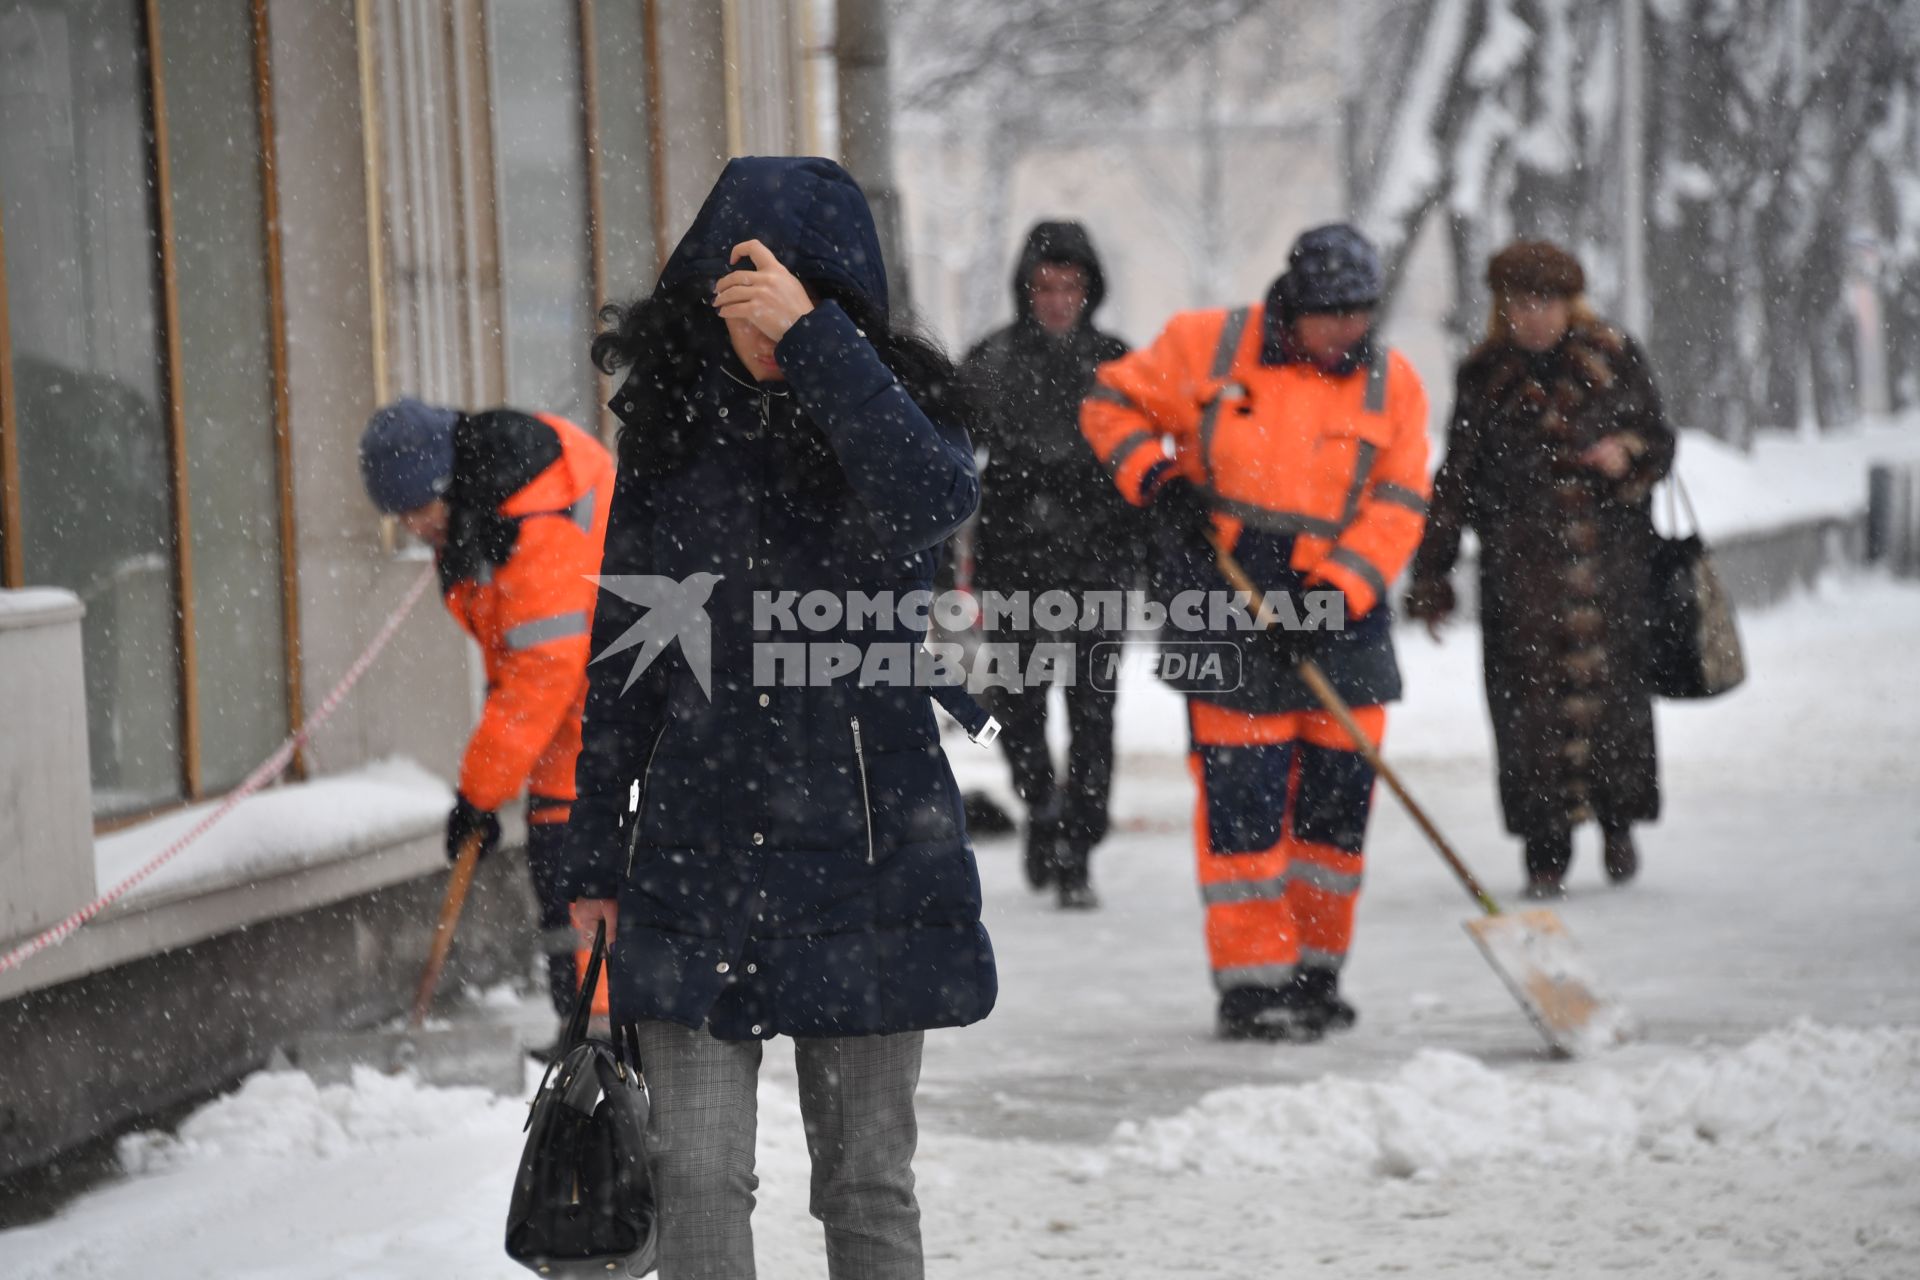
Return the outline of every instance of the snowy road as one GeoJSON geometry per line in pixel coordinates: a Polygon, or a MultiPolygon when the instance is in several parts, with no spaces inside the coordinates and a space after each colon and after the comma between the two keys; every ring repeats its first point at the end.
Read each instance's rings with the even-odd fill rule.
{"type": "MultiPolygon", "coordinates": [[[[1644,1041],[1595,1063],[1555,1064],[1458,927],[1471,905],[1383,792],[1348,990],[1363,1013],[1356,1031],[1316,1047],[1253,1046],[1215,1042],[1189,852],[1190,800],[1178,703],[1151,686],[1122,698],[1118,830],[1095,864],[1106,911],[1063,917],[1021,887],[1013,841],[983,841],[980,852],[1004,986],[1000,1007],[981,1027],[929,1036],[920,1171],[931,1275],[945,1277],[1375,1275],[1909,1278],[1920,1273],[1920,606],[1920,592],[1866,578],[1746,620],[1751,683],[1727,701],[1661,708],[1668,818],[1643,836],[1644,879],[1625,893],[1603,887],[1591,838],[1581,846],[1564,915],[1606,979],[1646,1022],[1644,1041]]],[[[300,1076],[263,1075],[165,1135],[128,1142],[129,1178],[84,1196],[48,1222],[0,1234],[0,1275],[36,1277],[513,1276],[497,1245],[523,1105],[385,1080],[318,1092],[300,1076]]],[[[1518,881],[1518,851],[1498,827],[1474,636],[1462,630],[1439,649],[1409,633],[1402,644],[1411,697],[1389,726],[1388,753],[1498,894],[1518,881]]],[[[774,1050],[762,1093],[761,1275],[822,1277],[817,1225],[805,1216],[805,1165],[789,1054],[774,1050]]],[[[967,783],[1005,787],[997,759],[962,744],[952,754],[967,783]]]]}

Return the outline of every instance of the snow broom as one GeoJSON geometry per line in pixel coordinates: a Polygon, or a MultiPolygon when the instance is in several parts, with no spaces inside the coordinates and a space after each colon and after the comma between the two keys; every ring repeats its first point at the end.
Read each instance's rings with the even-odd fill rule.
{"type": "Polygon", "coordinates": [[[355,1066],[367,1066],[388,1074],[411,1070],[422,1082],[434,1085],[479,1085],[507,1095],[525,1090],[524,1047],[513,1028],[487,1024],[426,1028],[426,1021],[480,855],[483,833],[474,831],[465,838],[450,874],[428,956],[416,986],[405,1028],[313,1033],[299,1038],[289,1051],[290,1062],[323,1084],[348,1082],[355,1066]]]}
{"type": "MultiPolygon", "coordinates": [[[[1465,922],[1464,928],[1554,1051],[1561,1056],[1578,1057],[1627,1040],[1633,1028],[1632,1015],[1600,990],[1584,957],[1557,913],[1545,907],[1509,913],[1482,886],[1359,725],[1345,701],[1313,660],[1302,658],[1296,670],[1316,698],[1356,743],[1362,755],[1389,787],[1481,910],[1481,917],[1465,922]]],[[[1224,538],[1210,533],[1219,569],[1235,590],[1245,596],[1262,630],[1276,622],[1263,594],[1232,555],[1224,538]]]]}

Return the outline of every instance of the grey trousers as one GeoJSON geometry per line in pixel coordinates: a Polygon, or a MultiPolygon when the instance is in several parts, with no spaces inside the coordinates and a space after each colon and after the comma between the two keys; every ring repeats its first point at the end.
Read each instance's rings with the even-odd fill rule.
{"type": "MultiPolygon", "coordinates": [[[[811,1161],[810,1211],[824,1226],[831,1280],[922,1280],[924,1267],[912,1162],[918,1140],[913,1098],[920,1072],[924,1034],[912,1031],[892,1036],[795,1039],[800,1102],[811,1161]]],[[[638,1025],[640,1053],[651,1102],[648,1147],[660,1219],[659,1275],[662,1280],[752,1280],[756,1275],[750,1222],[755,1190],[756,1089],[764,1042],[719,1040],[706,1031],[653,1020],[638,1025]]]]}

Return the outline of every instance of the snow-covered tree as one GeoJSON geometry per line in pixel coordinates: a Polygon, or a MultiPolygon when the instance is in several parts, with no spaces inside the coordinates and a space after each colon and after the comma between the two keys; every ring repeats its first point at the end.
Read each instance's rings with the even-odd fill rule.
{"type": "Polygon", "coordinates": [[[1485,304],[1479,276],[1487,254],[1510,238],[1540,236],[1562,241],[1583,257],[1600,307],[1614,311],[1624,300],[1630,227],[1645,227],[1646,335],[1679,420],[1731,437],[1809,417],[1831,426],[1856,413],[1853,321],[1844,296],[1850,234],[1866,215],[1867,168],[1875,166],[1888,228],[1898,229],[1900,198],[1920,167],[1911,124],[1891,120],[1920,62],[1920,5],[1902,0],[1385,0],[1359,21],[1358,48],[1373,68],[1356,85],[1395,85],[1393,94],[1358,93],[1349,116],[1354,209],[1398,267],[1427,215],[1445,210],[1456,279],[1455,329],[1464,342],[1485,304]],[[1620,91],[1637,65],[1645,104],[1634,112],[1620,91]],[[1640,42],[1626,39],[1628,17],[1639,17],[1640,42]]]}
{"type": "Polygon", "coordinates": [[[1908,60],[1888,89],[1883,117],[1868,139],[1861,193],[1865,213],[1857,232],[1868,242],[1874,259],[1870,265],[1880,302],[1890,404],[1904,408],[1920,405],[1920,60],[1908,60]]]}
{"type": "MultiPolygon", "coordinates": [[[[1189,264],[1195,303],[1219,292],[1218,268],[1247,229],[1247,215],[1231,212],[1225,192],[1225,137],[1249,115],[1222,67],[1224,41],[1245,19],[1286,7],[1277,0],[1043,0],[1015,5],[989,0],[902,3],[896,17],[897,96],[908,127],[979,149],[978,177],[953,181],[936,198],[948,213],[938,247],[968,280],[960,327],[969,335],[978,333],[1005,300],[1004,257],[1011,213],[1010,186],[1022,158],[1047,145],[1097,134],[1142,142],[1127,154],[1144,201],[1166,228],[1168,244],[1189,264]],[[1171,148],[1148,145],[1178,133],[1195,145],[1171,148]]],[[[1292,65],[1284,47],[1268,59],[1267,75],[1284,76],[1292,65]]]]}

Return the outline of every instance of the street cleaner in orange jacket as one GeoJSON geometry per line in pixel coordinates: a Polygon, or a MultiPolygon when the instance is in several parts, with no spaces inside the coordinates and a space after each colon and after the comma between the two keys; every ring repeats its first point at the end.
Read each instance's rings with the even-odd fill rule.
{"type": "Polygon", "coordinates": [[[1342,619],[1318,629],[1224,630],[1179,639],[1236,643],[1241,665],[1238,687],[1187,690],[1199,879],[1223,1037],[1307,1041],[1353,1024],[1356,1014],[1337,986],[1351,943],[1375,774],[1334,719],[1320,708],[1295,671],[1302,656],[1319,664],[1377,743],[1401,686],[1389,628],[1388,589],[1420,543],[1428,492],[1425,390],[1411,365],[1372,332],[1384,278],[1376,251],[1355,229],[1333,224],[1302,234],[1263,305],[1177,314],[1152,345],[1103,366],[1082,409],[1082,430],[1128,500],[1149,508],[1159,535],[1157,594],[1226,589],[1206,537],[1216,531],[1266,593],[1286,592],[1298,617],[1342,619]]]}
{"type": "Polygon", "coordinates": [[[527,789],[528,858],[554,1007],[563,1017],[572,1010],[577,982],[574,933],[557,879],[559,849],[575,794],[575,762],[580,751],[590,631],[615,470],[607,450],[584,430],[557,416],[501,408],[472,414],[404,398],[375,412],[365,429],[359,452],[364,483],[373,503],[434,549],[446,609],[482,650],[487,687],[486,701],[461,763],[456,801],[447,821],[446,847],[451,860],[471,833],[481,833],[483,854],[500,841],[497,811],[527,789]]]}

